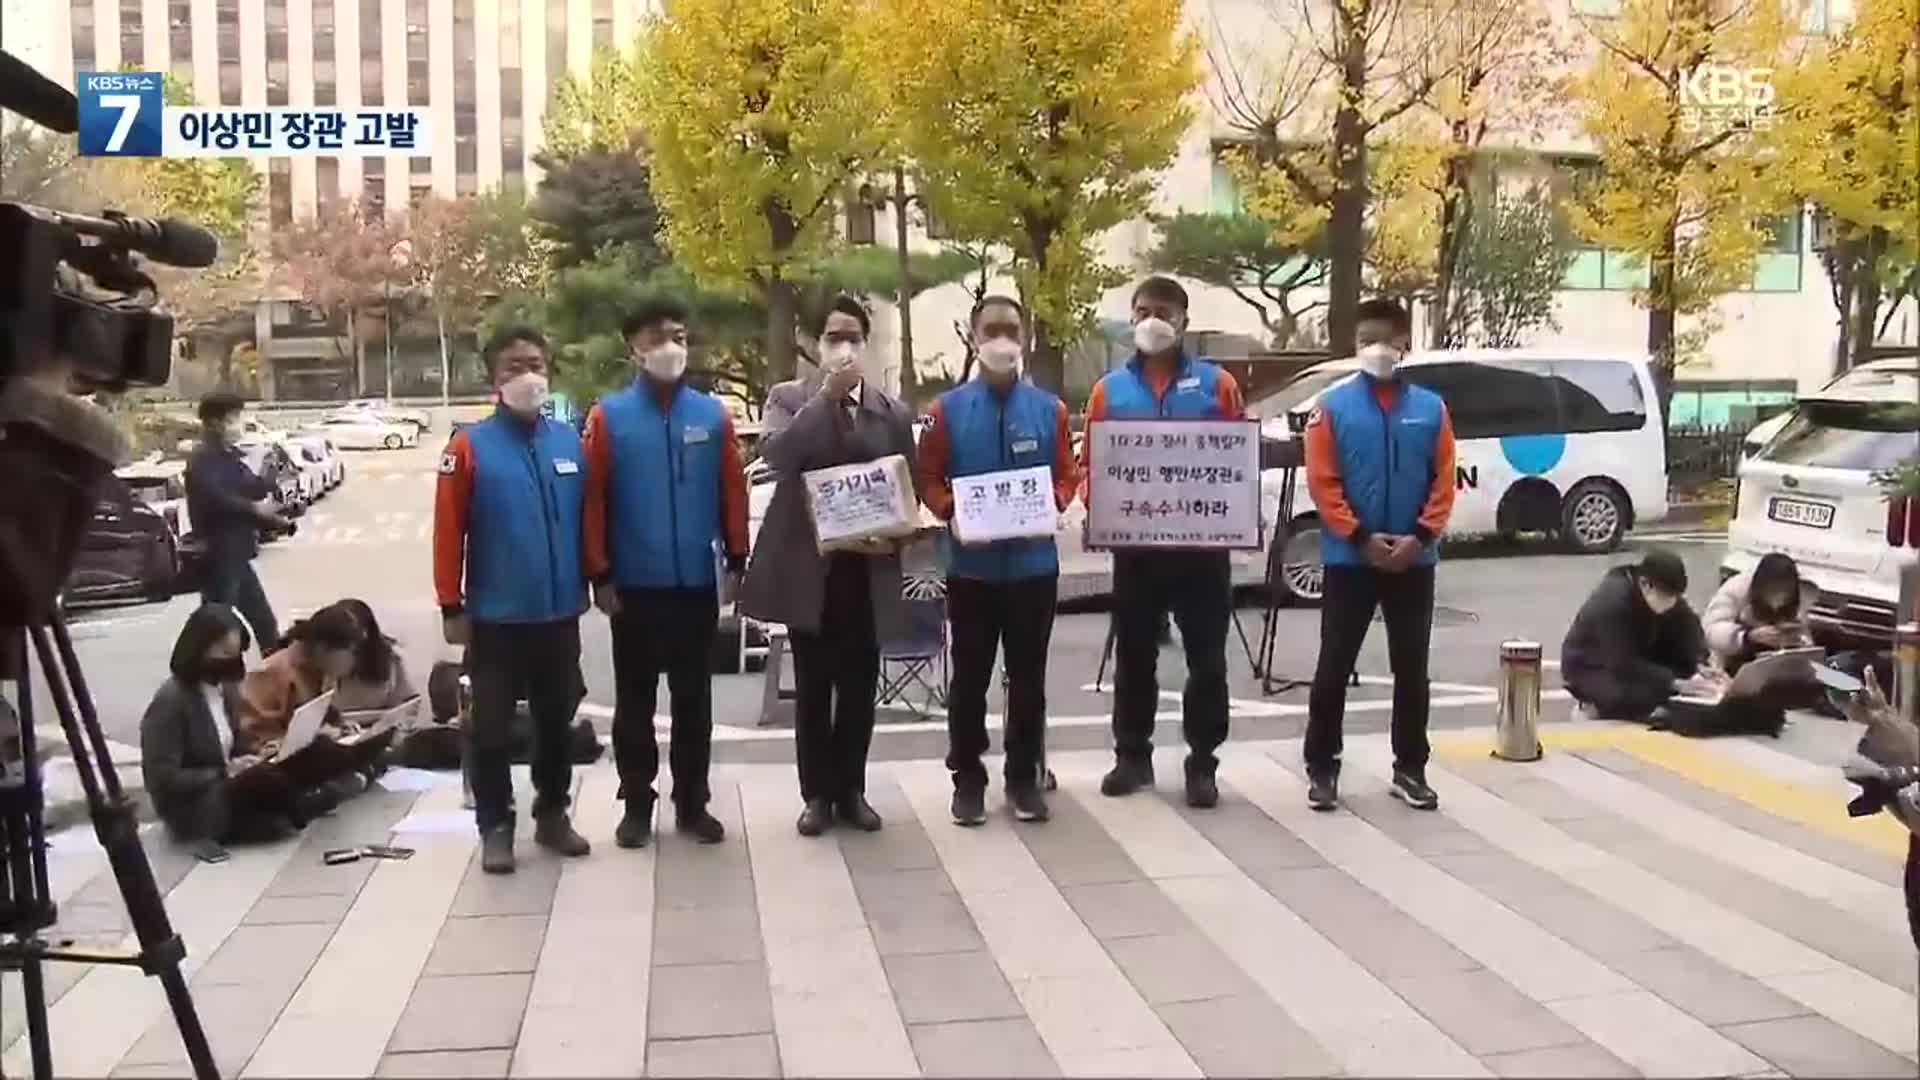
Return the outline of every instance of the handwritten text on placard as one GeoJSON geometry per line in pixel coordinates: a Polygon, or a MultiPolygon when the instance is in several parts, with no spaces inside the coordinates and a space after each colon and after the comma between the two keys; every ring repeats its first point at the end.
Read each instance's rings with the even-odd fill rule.
{"type": "Polygon", "coordinates": [[[1260,542],[1259,424],[1254,421],[1103,420],[1092,423],[1088,510],[1088,546],[1096,548],[1160,547],[1234,549],[1258,549],[1260,542]]]}

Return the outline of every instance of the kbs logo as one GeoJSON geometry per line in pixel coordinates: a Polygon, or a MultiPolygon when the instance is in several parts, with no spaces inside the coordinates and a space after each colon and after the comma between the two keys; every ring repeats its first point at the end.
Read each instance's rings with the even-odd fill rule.
{"type": "Polygon", "coordinates": [[[1770,126],[1774,117],[1775,92],[1771,68],[1737,68],[1724,65],[1703,64],[1683,73],[1678,85],[1682,128],[1690,132],[1716,132],[1726,129],[1760,130],[1770,126]]]}

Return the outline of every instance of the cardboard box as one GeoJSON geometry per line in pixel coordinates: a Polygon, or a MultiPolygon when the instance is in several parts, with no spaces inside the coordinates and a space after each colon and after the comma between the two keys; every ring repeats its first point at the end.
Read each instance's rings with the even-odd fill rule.
{"type": "Polygon", "coordinates": [[[914,493],[912,473],[907,460],[902,455],[891,455],[868,462],[813,470],[803,474],[809,508],[813,518],[818,548],[822,553],[859,548],[870,540],[895,540],[914,535],[921,526],[921,511],[914,493]]]}

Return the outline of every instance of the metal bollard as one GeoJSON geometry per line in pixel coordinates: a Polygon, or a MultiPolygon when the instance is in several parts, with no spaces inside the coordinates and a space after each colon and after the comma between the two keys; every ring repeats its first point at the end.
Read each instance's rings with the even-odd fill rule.
{"type": "Polygon", "coordinates": [[[1496,742],[1492,755],[1503,760],[1523,762],[1539,760],[1544,755],[1538,732],[1541,704],[1542,647],[1537,641],[1509,640],[1501,644],[1501,683],[1499,691],[1496,742]]]}

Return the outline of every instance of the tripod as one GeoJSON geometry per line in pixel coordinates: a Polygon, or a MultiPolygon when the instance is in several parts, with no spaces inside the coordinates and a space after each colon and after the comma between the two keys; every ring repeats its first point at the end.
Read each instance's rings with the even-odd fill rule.
{"type": "MultiPolygon", "coordinates": [[[[1,656],[18,675],[18,731],[8,731],[0,724],[0,842],[5,846],[0,867],[0,968],[21,973],[33,1070],[36,1080],[51,1080],[53,1073],[43,966],[48,960],[136,967],[161,981],[194,1073],[201,1080],[218,1080],[219,1074],[180,967],[186,948],[171,924],[138,835],[134,804],[123,793],[66,626],[57,616],[47,625],[0,632],[0,640],[11,638],[1,656]],[[33,715],[33,696],[27,644],[30,640],[88,802],[93,824],[125,902],[138,947],[87,949],[44,941],[39,933],[58,918],[48,882],[42,793],[33,715]]],[[[0,714],[11,715],[0,699],[0,714]]]]}

